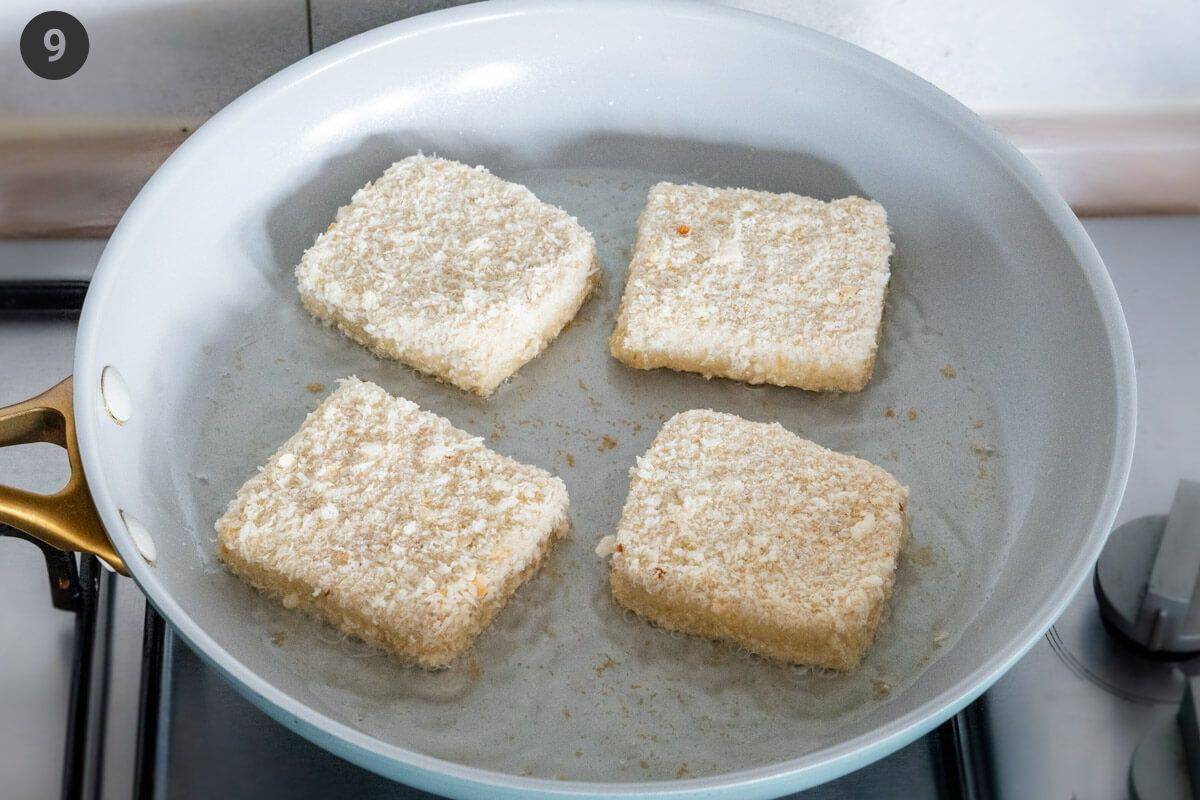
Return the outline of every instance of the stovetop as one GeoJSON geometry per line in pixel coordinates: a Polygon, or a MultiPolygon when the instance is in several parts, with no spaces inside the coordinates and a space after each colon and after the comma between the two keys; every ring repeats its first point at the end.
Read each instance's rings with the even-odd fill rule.
{"type": "MultiPolygon", "coordinates": [[[[0,666],[0,767],[6,797],[44,797],[59,793],[65,755],[83,753],[78,785],[81,797],[222,798],[368,796],[387,798],[430,797],[356,768],[300,739],[246,702],[150,613],[133,583],[83,563],[79,578],[97,585],[93,658],[71,673],[78,646],[77,615],[52,608],[42,554],[28,543],[0,537],[1,633],[6,643],[0,666]],[[87,686],[86,714],[69,707],[70,687],[87,686]],[[64,737],[64,719],[78,722],[72,737],[64,737]]],[[[806,800],[859,797],[1126,798],[1130,757],[1139,740],[1154,724],[1173,716],[1183,690],[1183,670],[1194,672],[1199,665],[1148,661],[1114,641],[1101,625],[1090,583],[1042,640],[976,704],[937,731],[860,772],[797,796],[806,800]]],[[[1167,512],[1179,478],[1200,479],[1200,420],[1194,412],[1200,392],[1200,262],[1200,217],[1093,219],[1084,223],[1108,265],[1129,322],[1137,363],[1140,407],[1134,464],[1118,521],[1167,512]]],[[[69,374],[74,328],[69,318],[0,317],[0,405],[31,395],[69,374]]],[[[86,280],[101,244],[0,242],[0,282],[13,276],[86,280]]],[[[28,488],[51,491],[67,477],[54,449],[28,446],[0,451],[0,476],[28,488]]]]}

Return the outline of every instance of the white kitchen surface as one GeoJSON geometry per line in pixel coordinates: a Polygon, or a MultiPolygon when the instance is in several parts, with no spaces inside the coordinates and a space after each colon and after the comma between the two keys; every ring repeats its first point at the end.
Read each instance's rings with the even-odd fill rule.
{"type": "MultiPolygon", "coordinates": [[[[1184,107],[1200,105],[1200,5],[1192,0],[1010,0],[1003,2],[957,2],[953,0],[729,0],[729,4],[797,22],[852,42],[909,68],[982,113],[1008,116],[1048,110],[1057,115],[1074,111],[1184,107]]],[[[21,62],[15,41],[27,20],[50,6],[40,0],[5,0],[0,11],[0,110],[0,129],[36,123],[119,126],[155,120],[201,120],[249,87],[308,53],[308,17],[310,10],[315,50],[377,25],[457,3],[453,0],[109,0],[76,0],[61,7],[78,17],[90,34],[91,52],[83,69],[72,79],[51,84],[32,75],[21,62]]]]}
{"type": "MultiPolygon", "coordinates": [[[[1004,2],[931,0],[723,0],[728,4],[799,23],[847,40],[903,65],[965,102],[1023,150],[1080,214],[1088,216],[1139,213],[1198,213],[1200,204],[1200,4],[1193,0],[1008,0],[1004,2]]],[[[21,62],[16,40],[26,22],[46,7],[33,0],[6,0],[0,8],[0,88],[0,237],[106,236],[149,175],[205,119],[252,86],[308,54],[370,28],[432,10],[463,4],[463,0],[78,0],[69,6],[90,33],[90,55],[80,72],[63,81],[37,79],[21,62]]],[[[764,76],[764,80],[803,81],[813,75],[764,76]]]]}
{"type": "Polygon", "coordinates": [[[987,117],[1046,111],[1053,113],[1135,107],[1193,105],[1200,101],[1200,57],[1196,56],[1200,33],[1200,4],[1188,0],[1005,0],[1001,2],[965,2],[950,0],[732,0],[728,4],[787,19],[842,38],[904,66],[987,117]]]}
{"type": "Polygon", "coordinates": [[[63,135],[76,130],[115,129],[120,130],[191,125],[208,117],[250,87],[309,53],[305,0],[72,0],[68,3],[48,3],[43,0],[3,0],[0,11],[0,136],[33,130],[63,135]],[[27,21],[46,9],[61,9],[74,15],[87,30],[90,45],[88,59],[77,74],[66,80],[50,82],[37,77],[24,66],[16,43],[27,21]]]}

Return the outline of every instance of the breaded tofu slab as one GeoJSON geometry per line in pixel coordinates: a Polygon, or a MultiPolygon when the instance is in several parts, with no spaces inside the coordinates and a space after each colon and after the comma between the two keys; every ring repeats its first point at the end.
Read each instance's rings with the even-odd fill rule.
{"type": "Polygon", "coordinates": [[[874,367],[893,247],[883,206],[855,196],[827,202],[799,195],[659,183],[652,188],[637,224],[636,240],[616,326],[609,343],[613,357],[641,370],[662,367],[760,384],[767,383],[818,391],[859,391],[869,382],[874,367]]]}
{"type": "Polygon", "coordinates": [[[790,433],[776,423],[764,424],[713,411],[692,410],[671,417],[631,473],[631,486],[615,540],[606,536],[597,552],[611,555],[611,588],[618,603],[665,628],[736,643],[750,651],[788,662],[844,670],[857,666],[872,640],[892,590],[898,557],[906,532],[907,490],[888,472],[864,460],[829,450],[790,433]]]}
{"type": "Polygon", "coordinates": [[[567,529],[568,495],[560,478],[491,451],[482,442],[435,415],[370,383],[348,378],[310,414],[298,430],[240,490],[216,525],[219,558],[236,574],[285,605],[318,616],[343,631],[429,669],[446,666],[471,645],[520,585],[535,573],[554,540],[567,529]]]}
{"type": "Polygon", "coordinates": [[[303,256],[295,271],[302,303],[313,315],[383,357],[395,359],[461,388],[485,396],[534,357],[571,321],[592,289],[597,271],[596,245],[591,234],[563,210],[543,202],[523,186],[500,179],[482,168],[418,154],[393,164],[381,177],[359,190],[303,256]]]}

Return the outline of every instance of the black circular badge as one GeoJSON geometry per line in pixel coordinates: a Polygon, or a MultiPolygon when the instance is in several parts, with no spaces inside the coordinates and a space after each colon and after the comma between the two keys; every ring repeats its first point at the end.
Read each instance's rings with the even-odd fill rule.
{"type": "Polygon", "coordinates": [[[23,30],[20,41],[20,51],[25,64],[35,74],[45,79],[54,80],[64,79],[76,73],[86,61],[89,51],[89,38],[83,26],[74,16],[62,11],[46,11],[34,17],[23,30]]]}

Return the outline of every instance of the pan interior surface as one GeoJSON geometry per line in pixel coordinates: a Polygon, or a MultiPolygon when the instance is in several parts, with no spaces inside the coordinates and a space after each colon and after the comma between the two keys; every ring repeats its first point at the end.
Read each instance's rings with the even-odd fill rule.
{"type": "MultiPolygon", "coordinates": [[[[113,237],[86,308],[76,383],[113,363],[130,384],[132,419],[118,427],[92,402],[81,425],[103,470],[88,473],[106,521],[121,508],[140,519],[155,539],[157,563],[132,565],[139,580],[185,633],[201,634],[243,672],[310,713],[313,727],[337,722],[399,762],[410,752],[509,775],[597,782],[674,781],[793,761],[800,768],[931,712],[936,700],[969,696],[988,662],[1029,644],[1067,581],[1079,581],[1099,545],[1127,408],[1100,263],[1001,148],[954,103],[886,64],[814,34],[740,15],[687,7],[561,5],[530,11],[453,13],[360,36],[270,80],[204,126],[150,183],[113,237]],[[502,452],[560,475],[570,491],[573,531],[458,665],[435,674],[406,666],[257,595],[217,564],[212,524],[233,494],[341,377],[355,374],[438,413],[502,452]],[[769,663],[732,647],[661,631],[615,606],[594,544],[615,529],[628,487],[628,470],[670,414],[706,407],[764,421],[882,465],[909,486],[912,528],[889,613],[863,666],[839,675],[769,663]],[[291,270],[350,194],[393,162],[418,151],[483,165],[575,215],[598,238],[602,284],[571,327],[488,400],[479,399],[375,357],[302,311],[291,270]],[[827,395],[624,367],[606,353],[637,220],[649,186],[660,180],[797,192],[826,200],[858,193],[888,209],[896,250],[876,376],[861,394],[827,395]]],[[[120,530],[113,533],[124,555],[134,554],[120,530]]]]}

